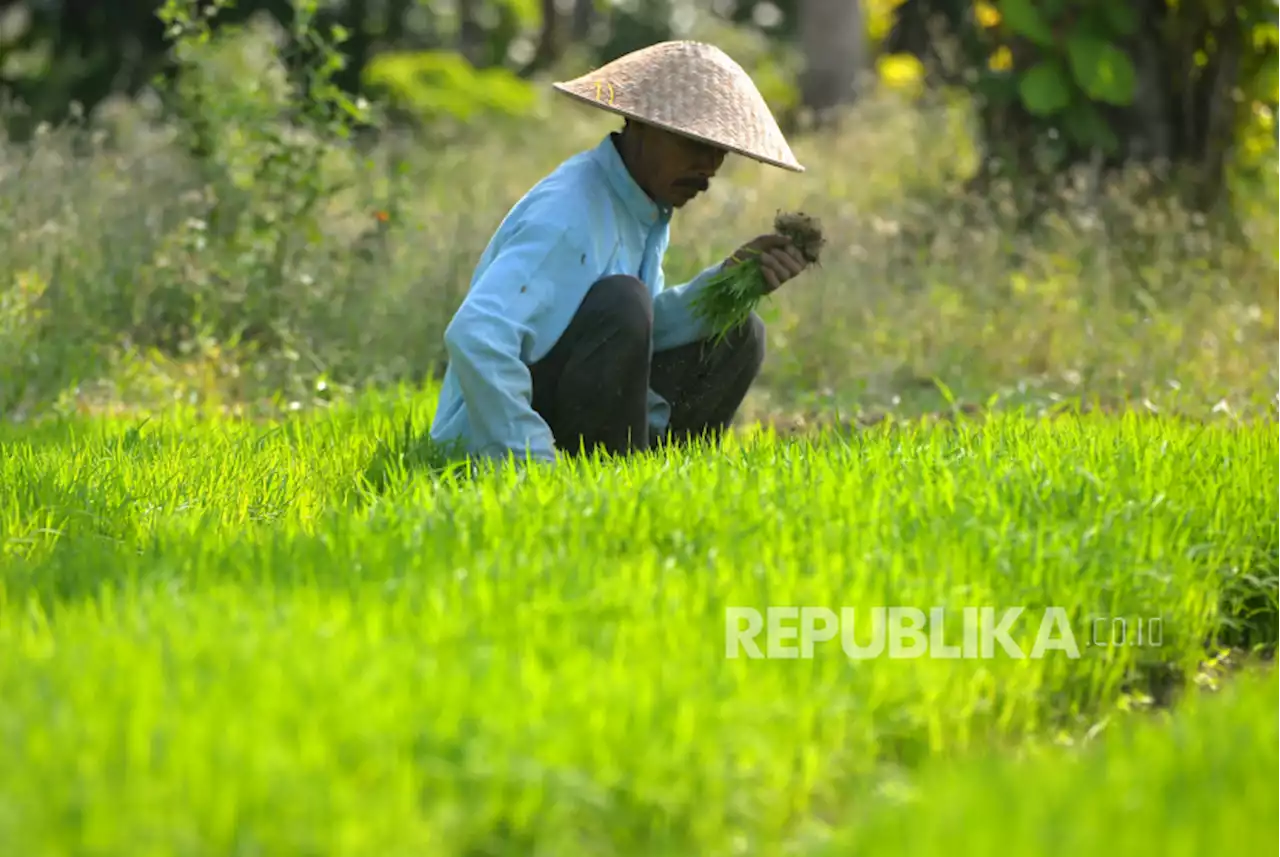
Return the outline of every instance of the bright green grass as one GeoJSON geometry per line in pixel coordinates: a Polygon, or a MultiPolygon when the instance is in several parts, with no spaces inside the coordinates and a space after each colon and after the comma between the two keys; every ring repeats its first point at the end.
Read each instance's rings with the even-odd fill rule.
{"type": "Polygon", "coordinates": [[[1159,854],[1165,857],[1189,857],[1256,850],[1269,853],[1280,834],[1277,818],[1280,741],[1277,734],[1279,684],[1274,670],[1236,679],[1221,696],[1194,695],[1176,715],[1110,728],[1099,741],[1081,750],[1051,747],[1018,761],[991,754],[954,765],[933,764],[905,788],[885,788],[864,806],[850,808],[848,828],[837,832],[828,848],[816,850],[822,857],[863,853],[973,855],[1015,854],[1042,857],[1077,857],[1083,854],[1159,854]]]}
{"type": "MultiPolygon", "coordinates": [[[[470,481],[412,473],[374,494],[358,486],[379,439],[396,435],[404,410],[377,403],[273,426],[170,420],[6,431],[0,490],[0,854],[684,855],[771,854],[810,837],[818,822],[887,854],[907,831],[915,853],[953,853],[966,806],[978,821],[965,841],[976,845],[1007,821],[1020,839],[1006,853],[1054,853],[1063,841],[1087,847],[1180,829],[1252,787],[1274,796],[1275,710],[1247,698],[1197,715],[1167,739],[1154,732],[1101,758],[1003,762],[1024,741],[1089,733],[1124,701],[1130,682],[1161,667],[1192,671],[1227,616],[1251,604],[1275,612],[1278,462],[1275,426],[1198,426],[1135,416],[1030,422],[1008,414],[967,426],[901,426],[802,443],[750,437],[719,452],[494,473],[470,481]],[[733,605],[1065,607],[1084,646],[1090,613],[1163,618],[1163,646],[1028,658],[848,660],[834,642],[801,660],[725,659],[725,609],[733,605]],[[1153,793],[1107,825],[1078,818],[1102,811],[1099,779],[1129,782],[1151,763],[1153,793]],[[919,774],[932,795],[907,815],[874,797],[886,784],[919,774]],[[948,758],[977,753],[993,757],[952,771],[948,758]]],[[[1240,844],[1275,841],[1274,814],[1222,815],[1240,844]]],[[[1029,650],[1036,627],[1021,623],[1012,634],[1029,650]]],[[[1274,624],[1250,623],[1273,643],[1274,624]]]]}

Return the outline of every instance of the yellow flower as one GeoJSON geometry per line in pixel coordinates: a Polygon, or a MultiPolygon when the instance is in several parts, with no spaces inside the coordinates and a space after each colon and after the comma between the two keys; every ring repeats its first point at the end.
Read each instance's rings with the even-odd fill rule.
{"type": "Polygon", "coordinates": [[[919,92],[924,74],[924,67],[917,58],[908,54],[896,54],[881,57],[877,63],[877,70],[880,80],[890,89],[905,93],[915,94],[919,92]]]}
{"type": "Polygon", "coordinates": [[[982,27],[987,28],[994,28],[1000,23],[1001,19],[1000,13],[992,4],[985,2],[975,2],[974,9],[975,18],[982,27]]]}

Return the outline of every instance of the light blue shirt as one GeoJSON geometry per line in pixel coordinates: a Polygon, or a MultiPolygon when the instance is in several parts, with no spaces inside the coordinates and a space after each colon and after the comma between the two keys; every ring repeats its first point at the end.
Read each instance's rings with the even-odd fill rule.
{"type": "MultiPolygon", "coordinates": [[[[630,175],[608,134],[598,146],[574,155],[539,182],[508,212],[480,259],[469,290],[443,335],[449,360],[431,430],[433,441],[459,444],[466,454],[495,458],[513,454],[551,461],[557,457],[551,429],[533,408],[530,366],[546,355],[565,330],[591,286],[602,277],[621,273],[636,276],[647,285],[653,300],[653,351],[665,350],[707,337],[712,331],[693,314],[690,300],[706,278],[720,268],[719,261],[683,285],[666,288],[662,261],[669,242],[670,209],[653,202],[630,175]]],[[[655,434],[666,430],[671,405],[650,389],[648,396],[648,423],[655,434]]]]}

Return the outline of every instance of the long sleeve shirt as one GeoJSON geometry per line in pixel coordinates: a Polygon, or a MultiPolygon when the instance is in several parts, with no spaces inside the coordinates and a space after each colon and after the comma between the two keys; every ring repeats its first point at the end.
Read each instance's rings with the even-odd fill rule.
{"type": "MultiPolygon", "coordinates": [[[[460,443],[470,456],[500,457],[512,454],[550,461],[557,457],[550,427],[532,407],[531,365],[543,357],[562,335],[591,286],[606,275],[635,275],[647,285],[653,300],[653,351],[665,350],[704,338],[712,332],[693,313],[690,299],[720,264],[712,265],[683,285],[667,288],[661,263],[669,242],[670,209],[654,203],[631,176],[608,135],[599,145],[570,157],[536,185],[508,212],[481,257],[467,293],[443,335],[449,360],[430,434],[435,441],[460,443]]],[[[655,434],[666,430],[671,405],[649,389],[648,422],[655,434]]]]}

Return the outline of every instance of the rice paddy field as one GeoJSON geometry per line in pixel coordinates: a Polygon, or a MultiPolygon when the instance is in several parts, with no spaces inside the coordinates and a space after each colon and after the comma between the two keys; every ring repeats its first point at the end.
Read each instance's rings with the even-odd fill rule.
{"type": "Polygon", "coordinates": [[[213,88],[195,156],[184,123],[145,102],[115,104],[81,128],[44,128],[28,146],[0,140],[0,857],[1075,857],[1117,853],[1174,857],[1269,852],[1280,837],[1280,689],[1274,668],[1280,568],[1278,193],[1274,170],[1234,179],[1231,219],[1185,209],[1162,177],[1133,166],[1098,184],[1088,175],[1063,175],[1041,219],[1022,222],[1017,184],[970,185],[981,158],[972,113],[950,94],[866,93],[841,129],[794,137],[804,175],[733,159],[674,225],[663,272],[674,286],[800,211],[822,223],[821,263],[765,301],[767,359],[724,445],[520,468],[459,467],[424,442],[446,353],[442,337],[494,228],[536,180],[617,128],[614,118],[548,98],[519,122],[484,119],[422,137],[402,127],[325,141],[282,131],[296,100],[260,83],[278,75],[269,31],[214,45],[201,68],[213,88]]]}
{"type": "Polygon", "coordinates": [[[173,407],[148,420],[97,415],[0,430],[0,855],[441,855],[1017,855],[1262,853],[1278,839],[1277,679],[1266,653],[1275,643],[1280,464],[1275,422],[1191,421],[1149,414],[1028,416],[1015,410],[785,437],[763,429],[738,431],[718,449],[662,449],[629,460],[461,470],[419,445],[434,398],[383,393],[275,420],[213,419],[173,407]],[[951,624],[923,655],[850,657],[837,637],[799,651],[794,619],[755,638],[764,657],[730,656],[730,608],[852,607],[860,622],[875,607],[1025,609],[1008,633],[1021,658],[998,645],[985,656],[938,658],[944,642],[963,650],[965,629],[951,624]],[[1076,647],[1035,650],[1040,617],[1053,610],[1076,647]],[[1149,632],[1097,635],[1098,616],[1149,632]]]}

